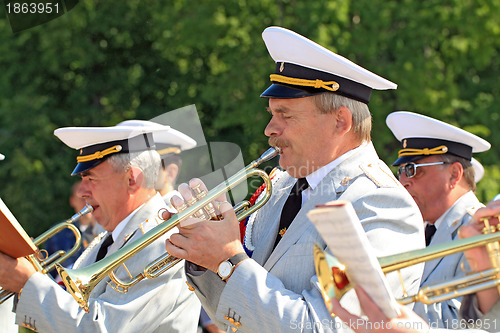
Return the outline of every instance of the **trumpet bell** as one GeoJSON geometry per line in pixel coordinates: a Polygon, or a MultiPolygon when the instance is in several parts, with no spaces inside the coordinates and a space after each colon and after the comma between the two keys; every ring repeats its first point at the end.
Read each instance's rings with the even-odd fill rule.
{"type": "Polygon", "coordinates": [[[67,290],[74,298],[82,309],[84,309],[86,313],[89,311],[88,304],[88,300],[90,296],[91,289],[87,287],[89,283],[92,279],[92,276],[88,276],[83,272],[84,268],[80,269],[65,270],[60,263],[56,263],[56,269],[65,285],[67,290]]]}
{"type": "Polygon", "coordinates": [[[332,309],[331,300],[335,298],[340,300],[345,293],[351,289],[345,267],[334,256],[330,255],[321,249],[319,245],[315,243],[314,248],[314,260],[318,281],[320,285],[323,298],[330,313],[332,313],[332,309]]]}

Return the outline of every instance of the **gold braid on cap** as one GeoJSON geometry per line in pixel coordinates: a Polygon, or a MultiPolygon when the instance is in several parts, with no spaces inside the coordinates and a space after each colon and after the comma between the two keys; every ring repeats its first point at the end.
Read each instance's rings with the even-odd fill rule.
{"type": "Polygon", "coordinates": [[[170,148],[166,148],[161,150],[156,151],[161,155],[165,155],[170,153],[179,154],[181,153],[181,149],[176,147],[168,147],[170,148]]]}
{"type": "Polygon", "coordinates": [[[91,161],[94,160],[103,158],[105,156],[122,150],[122,146],[120,145],[116,145],[114,146],[106,149],[102,151],[97,151],[94,153],[89,155],[83,156],[79,156],[77,157],[77,161],[78,163],[91,161]]]}
{"type": "Polygon", "coordinates": [[[325,81],[317,79],[313,80],[293,78],[288,77],[277,74],[271,74],[270,77],[271,81],[293,85],[303,86],[317,88],[322,88],[331,91],[337,91],[341,86],[335,81],[325,81]]]}
{"type": "Polygon", "coordinates": [[[444,154],[448,152],[448,150],[447,146],[443,145],[431,149],[427,148],[419,149],[413,148],[401,149],[398,153],[398,157],[406,156],[425,155],[433,155],[444,154]]]}

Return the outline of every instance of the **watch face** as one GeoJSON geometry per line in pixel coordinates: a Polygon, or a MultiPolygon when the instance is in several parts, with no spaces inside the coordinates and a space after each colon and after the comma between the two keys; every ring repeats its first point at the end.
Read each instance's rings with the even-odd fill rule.
{"type": "Polygon", "coordinates": [[[230,275],[232,268],[232,264],[227,261],[223,261],[219,266],[218,270],[218,274],[223,278],[225,278],[230,275]]]}

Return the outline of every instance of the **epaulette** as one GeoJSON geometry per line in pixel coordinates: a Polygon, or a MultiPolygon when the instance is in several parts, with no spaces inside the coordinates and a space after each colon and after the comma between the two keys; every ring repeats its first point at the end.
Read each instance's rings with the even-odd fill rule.
{"type": "Polygon", "coordinates": [[[360,168],[364,171],[365,175],[369,178],[379,187],[390,187],[399,186],[399,181],[395,177],[388,167],[384,168],[377,163],[376,164],[370,163],[360,165],[360,168]]]}
{"type": "Polygon", "coordinates": [[[140,223],[139,228],[142,234],[144,234],[163,222],[164,222],[162,218],[162,214],[164,210],[168,210],[167,208],[163,208],[158,211],[157,217],[146,219],[144,222],[140,223]]]}
{"type": "Polygon", "coordinates": [[[478,209],[482,207],[483,207],[485,206],[481,204],[481,205],[471,207],[466,209],[467,214],[470,214],[468,215],[473,216],[478,209]]]}

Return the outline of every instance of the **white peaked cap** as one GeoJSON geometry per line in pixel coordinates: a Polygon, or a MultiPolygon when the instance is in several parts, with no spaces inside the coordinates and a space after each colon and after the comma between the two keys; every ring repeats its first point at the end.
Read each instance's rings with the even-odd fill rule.
{"type": "Polygon", "coordinates": [[[483,166],[479,161],[474,158],[472,158],[471,161],[471,163],[474,169],[475,177],[475,182],[477,183],[483,178],[485,171],[483,166]]]}
{"type": "MultiPolygon", "coordinates": [[[[329,87],[324,88],[316,86],[303,85],[305,79],[314,85],[318,81],[339,86],[333,92],[367,103],[372,89],[380,90],[397,89],[396,84],[378,75],[373,73],[345,58],[306,38],[288,29],[273,26],[265,29],[262,36],[270,55],[276,63],[275,74],[271,76],[271,81],[277,85],[306,90],[311,94],[333,91],[329,87]],[[290,78],[302,80],[290,80],[290,78]]],[[[261,97],[275,97],[269,89],[261,97]]],[[[282,98],[295,98],[293,97],[283,96],[282,98]]],[[[281,87],[273,87],[276,89],[281,87]]]]}
{"type": "Polygon", "coordinates": [[[394,135],[402,144],[402,148],[399,152],[399,156],[393,165],[415,161],[424,157],[431,155],[450,153],[471,160],[472,154],[488,150],[492,146],[489,142],[475,135],[457,127],[433,118],[423,115],[406,111],[399,111],[391,113],[387,116],[386,121],[387,125],[394,135]]]}
{"type": "Polygon", "coordinates": [[[78,149],[108,142],[132,138],[142,134],[158,132],[167,130],[171,127],[158,124],[155,126],[148,127],[130,126],[92,127],[67,127],[56,129],[53,134],[69,147],[74,149],[78,149]]]}
{"type": "MultiPolygon", "coordinates": [[[[187,150],[196,147],[196,141],[189,136],[179,131],[174,129],[169,126],[164,126],[168,128],[164,131],[158,131],[153,133],[153,137],[155,144],[159,144],[177,146],[182,150],[187,150]]],[[[150,127],[154,128],[158,125],[162,125],[155,122],[143,120],[127,120],[115,125],[119,127],[126,126],[150,127]]]]}
{"type": "Polygon", "coordinates": [[[134,126],[90,127],[68,127],[56,129],[54,133],[61,141],[71,148],[79,150],[79,155],[77,158],[77,165],[71,174],[76,175],[91,169],[103,162],[109,157],[115,154],[120,154],[133,152],[137,152],[155,149],[153,133],[167,130],[171,127],[158,124],[157,126],[142,127],[134,126]]]}

